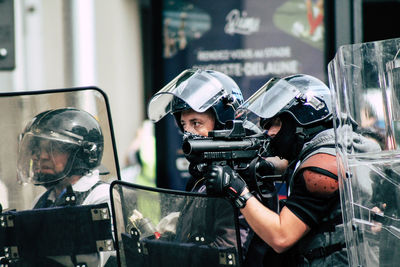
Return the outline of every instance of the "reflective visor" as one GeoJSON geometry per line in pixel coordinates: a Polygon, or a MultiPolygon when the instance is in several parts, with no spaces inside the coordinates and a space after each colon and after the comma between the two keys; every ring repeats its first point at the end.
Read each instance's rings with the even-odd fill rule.
{"type": "Polygon", "coordinates": [[[69,143],[61,142],[56,139],[49,138],[44,136],[36,136],[29,132],[27,132],[19,143],[19,149],[17,167],[18,180],[23,183],[29,182],[38,185],[57,181],[67,176],[72,166],[69,162],[73,162],[79,147],[76,143],[69,143]]]}
{"type": "Polygon", "coordinates": [[[267,119],[274,117],[278,112],[293,100],[296,96],[300,94],[300,91],[295,87],[290,84],[285,80],[277,78],[272,78],[265,84],[240,106],[236,112],[236,117],[246,114],[247,119],[256,123],[258,122],[252,120],[251,117],[255,117],[267,119]]]}
{"type": "Polygon", "coordinates": [[[173,101],[174,97],[177,97],[183,101],[195,111],[198,112],[204,112],[211,107],[223,96],[227,93],[222,84],[214,77],[205,71],[199,70],[185,70],[153,96],[148,106],[148,115],[150,120],[157,122],[166,115],[174,112],[173,101]]]}

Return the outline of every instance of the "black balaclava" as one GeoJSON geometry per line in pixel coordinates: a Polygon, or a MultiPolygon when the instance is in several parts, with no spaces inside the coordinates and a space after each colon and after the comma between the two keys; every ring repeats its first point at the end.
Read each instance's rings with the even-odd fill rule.
{"type": "Polygon", "coordinates": [[[271,139],[270,146],[273,154],[282,158],[286,159],[290,161],[294,160],[298,155],[304,143],[304,142],[296,133],[297,128],[298,126],[296,122],[292,117],[287,114],[284,114],[280,116],[282,123],[281,128],[277,134],[271,139]]]}

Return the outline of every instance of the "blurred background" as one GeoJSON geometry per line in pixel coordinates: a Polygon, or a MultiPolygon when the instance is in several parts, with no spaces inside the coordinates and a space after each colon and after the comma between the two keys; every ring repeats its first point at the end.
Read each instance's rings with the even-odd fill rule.
{"type": "Polygon", "coordinates": [[[245,99],[273,76],[285,76],[296,73],[303,73],[314,75],[327,83],[327,65],[341,45],[400,37],[400,29],[396,17],[400,7],[400,1],[392,0],[233,0],[227,1],[201,0],[0,0],[0,92],[26,91],[91,86],[96,86],[107,94],[110,106],[115,139],[122,179],[147,185],[182,190],[188,178],[187,165],[180,148],[181,137],[171,118],[165,118],[155,125],[147,121],[147,104],[151,96],[182,71],[191,67],[214,69],[230,75],[242,89],[245,99]]]}

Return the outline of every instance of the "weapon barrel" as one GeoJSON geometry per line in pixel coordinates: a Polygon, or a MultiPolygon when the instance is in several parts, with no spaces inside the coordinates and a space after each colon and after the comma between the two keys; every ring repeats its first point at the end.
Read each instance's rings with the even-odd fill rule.
{"type": "Polygon", "coordinates": [[[193,140],[186,140],[183,144],[182,148],[184,153],[187,155],[205,152],[216,152],[238,150],[243,150],[256,149],[260,145],[260,141],[256,139],[248,138],[250,139],[238,140],[232,140],[228,141],[224,140],[199,139],[193,140]]]}

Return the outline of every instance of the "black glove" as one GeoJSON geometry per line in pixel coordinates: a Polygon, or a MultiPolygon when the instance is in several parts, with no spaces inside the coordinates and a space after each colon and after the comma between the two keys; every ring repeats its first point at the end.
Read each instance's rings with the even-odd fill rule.
{"type": "Polygon", "coordinates": [[[241,177],[245,177],[247,180],[256,178],[255,177],[255,175],[261,176],[265,176],[272,175],[275,173],[275,166],[272,162],[268,161],[263,158],[256,158],[244,168],[243,167],[240,171],[239,169],[238,172],[241,177]]]}
{"type": "Polygon", "coordinates": [[[195,190],[195,186],[196,184],[199,180],[200,179],[204,177],[204,171],[203,169],[205,168],[206,164],[202,164],[190,163],[189,166],[188,170],[191,176],[191,177],[188,181],[185,188],[186,191],[191,191],[195,190]]]}
{"type": "Polygon", "coordinates": [[[190,163],[189,166],[188,171],[191,175],[193,177],[197,179],[203,178],[204,176],[204,170],[203,170],[206,165],[206,164],[199,163],[201,164],[194,163],[190,163]]]}
{"type": "Polygon", "coordinates": [[[229,166],[224,166],[212,165],[207,167],[205,174],[206,181],[207,193],[213,195],[226,195],[231,198],[235,199],[240,196],[240,195],[246,187],[245,181],[229,166]]]}
{"type": "Polygon", "coordinates": [[[273,175],[275,172],[275,166],[273,163],[262,158],[256,163],[256,173],[261,176],[273,175]]]}

